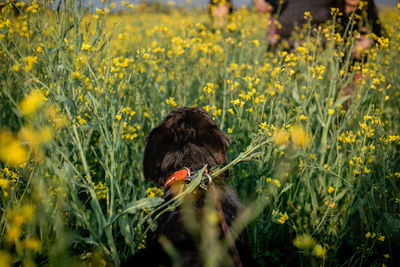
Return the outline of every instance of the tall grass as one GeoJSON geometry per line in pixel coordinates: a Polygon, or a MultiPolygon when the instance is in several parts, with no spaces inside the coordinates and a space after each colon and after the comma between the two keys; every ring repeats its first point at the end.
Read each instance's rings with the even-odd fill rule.
{"type": "MultiPolygon", "coordinates": [[[[66,265],[90,262],[94,264],[119,263],[146,246],[146,233],[157,226],[150,215],[156,213],[155,207],[161,203],[162,189],[144,180],[141,164],[146,135],[176,106],[200,106],[206,109],[231,139],[229,158],[234,160],[261,136],[274,140],[257,150],[256,156],[231,168],[228,181],[248,207],[244,217],[253,219],[247,229],[256,260],[261,264],[289,265],[294,263],[302,265],[394,265],[399,262],[400,201],[399,114],[400,81],[397,70],[400,66],[400,23],[398,10],[382,10],[381,15],[387,36],[378,39],[363,63],[350,66],[353,40],[343,41],[332,26],[315,29],[306,26],[298,47],[291,52],[278,49],[273,53],[264,37],[268,18],[244,9],[237,10],[224,29],[215,29],[209,24],[207,15],[196,10],[162,8],[157,13],[142,5],[109,15],[112,4],[105,2],[104,7],[93,12],[78,1],[62,1],[56,4],[44,1],[26,5],[7,2],[1,12],[0,30],[1,102],[0,140],[1,234],[0,265],[66,265]],[[342,97],[339,92],[348,85],[355,86],[355,96],[342,97]],[[321,35],[327,40],[324,49],[318,41],[321,35]],[[363,78],[355,84],[356,73],[363,78]]],[[[204,246],[209,235],[204,232],[204,246]]]]}

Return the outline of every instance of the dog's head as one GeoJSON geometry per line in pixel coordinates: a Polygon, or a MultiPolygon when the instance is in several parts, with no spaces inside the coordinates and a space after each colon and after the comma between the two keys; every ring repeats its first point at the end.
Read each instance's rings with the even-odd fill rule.
{"type": "Polygon", "coordinates": [[[178,170],[184,167],[194,167],[206,165],[211,166],[224,163],[227,158],[226,154],[230,141],[229,137],[219,129],[208,113],[204,109],[196,107],[194,108],[182,107],[176,109],[166,116],[159,126],[153,129],[146,139],[147,143],[144,155],[143,167],[145,177],[150,180],[164,179],[169,175],[178,170]]]}

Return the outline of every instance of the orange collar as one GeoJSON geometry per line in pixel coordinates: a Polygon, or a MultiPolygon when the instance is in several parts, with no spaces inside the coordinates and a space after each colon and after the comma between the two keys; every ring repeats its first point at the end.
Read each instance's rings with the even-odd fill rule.
{"type": "MultiPolygon", "coordinates": [[[[200,167],[190,168],[184,167],[184,168],[174,173],[165,181],[164,186],[164,191],[165,191],[176,181],[180,181],[188,183],[189,182],[196,176],[197,172],[198,171],[202,169],[204,167],[200,167]]],[[[204,172],[206,174],[208,174],[208,168],[206,168],[204,172]]]]}

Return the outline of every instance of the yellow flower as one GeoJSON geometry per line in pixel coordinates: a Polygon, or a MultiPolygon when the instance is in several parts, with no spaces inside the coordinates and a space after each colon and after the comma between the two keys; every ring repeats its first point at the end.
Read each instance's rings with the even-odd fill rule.
{"type": "Polygon", "coordinates": [[[285,211],[284,215],[281,216],[277,221],[282,224],[284,224],[289,218],[286,212],[285,211]]]}
{"type": "Polygon", "coordinates": [[[31,147],[36,148],[39,144],[38,136],[37,135],[33,129],[29,127],[22,127],[19,133],[20,138],[31,147]]]}
{"type": "Polygon", "coordinates": [[[265,122],[261,123],[260,122],[259,127],[262,131],[263,130],[267,127],[267,123],[265,122]]]}
{"type": "Polygon", "coordinates": [[[156,187],[150,187],[146,189],[146,193],[147,197],[152,198],[156,197],[160,197],[163,196],[164,192],[160,188],[156,187]]]}
{"type": "Polygon", "coordinates": [[[331,116],[332,115],[335,113],[334,109],[329,109],[328,112],[331,116]]]}
{"type": "Polygon", "coordinates": [[[34,238],[29,238],[31,239],[26,239],[22,242],[22,246],[26,249],[34,251],[40,251],[41,249],[41,243],[38,239],[34,238]]]}
{"type": "Polygon", "coordinates": [[[30,260],[24,260],[23,262],[23,266],[26,267],[36,267],[36,263],[35,265],[34,261],[30,260]]]}
{"type": "Polygon", "coordinates": [[[284,129],[277,129],[274,133],[272,138],[276,145],[281,146],[285,145],[289,143],[289,138],[290,136],[288,132],[284,129]]]}
{"type": "Polygon", "coordinates": [[[291,129],[291,137],[293,144],[294,144],[299,147],[305,147],[311,140],[310,134],[300,125],[294,125],[291,129]]]}
{"type": "Polygon", "coordinates": [[[78,115],[77,117],[78,123],[79,121],[78,127],[79,125],[84,126],[82,125],[86,124],[86,120],[85,119],[80,116],[82,115],[78,115]]]}
{"type": "Polygon", "coordinates": [[[334,187],[330,186],[328,189],[328,193],[330,194],[335,190],[334,187]]]}
{"type": "Polygon", "coordinates": [[[90,43],[83,43],[81,47],[82,50],[85,51],[89,51],[93,49],[93,48],[90,43]]]}
{"type": "Polygon", "coordinates": [[[9,166],[14,167],[16,167],[21,164],[25,162],[28,158],[28,152],[18,139],[10,133],[4,132],[6,133],[0,133],[0,161],[6,162],[9,166]]]}
{"type": "Polygon", "coordinates": [[[313,251],[314,253],[314,255],[321,258],[325,256],[326,252],[326,249],[324,248],[319,244],[318,244],[316,245],[315,246],[313,251]]]}
{"type": "Polygon", "coordinates": [[[18,72],[20,69],[20,65],[17,63],[13,65],[12,68],[13,71],[18,72]]]}
{"type": "Polygon", "coordinates": [[[9,180],[1,178],[0,179],[0,188],[5,189],[7,189],[9,184],[9,180]]]}
{"type": "Polygon", "coordinates": [[[37,64],[37,57],[35,56],[29,56],[27,57],[26,57],[22,60],[26,63],[25,67],[25,71],[29,72],[30,71],[33,69],[34,64],[37,64]]]}
{"type": "Polygon", "coordinates": [[[369,169],[365,166],[364,165],[364,170],[365,174],[367,174],[372,170],[369,169]]]}
{"type": "Polygon", "coordinates": [[[167,98],[165,102],[167,102],[165,103],[173,107],[176,107],[177,105],[176,101],[175,103],[175,98],[173,97],[169,97],[168,100],[167,98]]]}
{"type": "Polygon", "coordinates": [[[260,43],[258,40],[253,40],[252,43],[256,46],[254,47],[259,47],[260,43]]]}
{"type": "Polygon", "coordinates": [[[6,162],[11,166],[17,166],[25,162],[28,158],[28,153],[24,147],[22,146],[20,142],[16,141],[15,141],[8,145],[8,146],[5,150],[1,149],[0,155],[0,159],[4,160],[6,162]]]}
{"type": "Polygon", "coordinates": [[[16,242],[14,241],[18,240],[22,233],[20,226],[17,225],[13,225],[8,229],[7,234],[7,240],[10,242],[16,242]]]}
{"type": "Polygon", "coordinates": [[[137,248],[139,250],[145,249],[146,247],[147,246],[143,243],[140,243],[137,248]]]}
{"type": "Polygon", "coordinates": [[[10,267],[12,262],[12,258],[10,254],[4,251],[0,251],[0,266],[5,267],[10,267]]]}
{"type": "Polygon", "coordinates": [[[299,118],[301,120],[305,120],[308,118],[306,116],[302,115],[300,115],[299,118]]]}
{"type": "Polygon", "coordinates": [[[100,199],[106,199],[107,197],[108,188],[100,181],[98,184],[96,184],[93,182],[92,181],[93,187],[94,189],[99,200],[100,199]]]}
{"type": "Polygon", "coordinates": [[[36,210],[36,207],[34,205],[30,204],[27,205],[23,208],[22,213],[25,219],[25,220],[29,221],[33,218],[35,210],[36,210]]]}
{"type": "Polygon", "coordinates": [[[39,141],[41,144],[46,143],[50,141],[53,135],[53,132],[51,128],[49,127],[45,127],[39,132],[38,137],[39,141]]]}
{"type": "Polygon", "coordinates": [[[106,8],[103,10],[96,8],[96,14],[102,16],[106,15],[111,11],[107,8],[106,8]]]}
{"type": "Polygon", "coordinates": [[[33,113],[39,109],[42,105],[44,100],[46,99],[43,93],[39,90],[33,90],[33,91],[29,93],[27,97],[26,97],[19,103],[19,107],[23,115],[29,115],[33,113]]]}
{"type": "Polygon", "coordinates": [[[293,244],[295,246],[300,249],[304,249],[303,250],[308,248],[312,248],[316,245],[316,241],[309,235],[308,234],[305,234],[298,236],[294,239],[293,244]]]}

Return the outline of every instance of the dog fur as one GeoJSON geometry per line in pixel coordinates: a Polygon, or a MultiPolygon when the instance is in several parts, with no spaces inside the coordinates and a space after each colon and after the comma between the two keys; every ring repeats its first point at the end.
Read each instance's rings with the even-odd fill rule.
{"type": "MultiPolygon", "coordinates": [[[[146,139],[147,143],[144,155],[143,168],[146,179],[153,181],[161,186],[170,175],[184,167],[194,167],[206,165],[210,167],[223,164],[227,161],[227,150],[230,143],[229,137],[219,129],[208,113],[203,108],[196,108],[180,107],[168,114],[158,127],[152,130],[146,139]]],[[[149,234],[147,241],[147,248],[136,255],[125,264],[125,266],[146,262],[146,266],[170,266],[172,263],[169,257],[162,248],[157,239],[161,236],[169,240],[178,253],[180,266],[203,266],[202,258],[196,241],[192,233],[185,226],[183,208],[165,213],[157,219],[158,227],[154,233],[149,234]]],[[[230,187],[221,183],[216,185],[218,197],[228,226],[233,222],[243,207],[240,200],[230,187]]],[[[246,233],[241,233],[235,243],[243,266],[254,266],[254,262],[248,245],[246,233]]],[[[194,216],[198,217],[202,215],[202,208],[204,207],[209,190],[198,189],[195,198],[187,199],[195,203],[191,206],[194,216]]],[[[173,188],[169,188],[163,197],[167,200],[173,197],[173,188]]],[[[233,265],[233,260],[228,264],[225,260],[220,266],[233,265]]]]}

